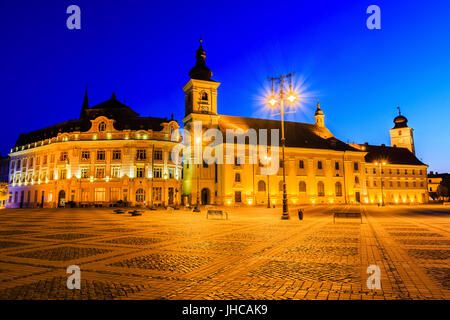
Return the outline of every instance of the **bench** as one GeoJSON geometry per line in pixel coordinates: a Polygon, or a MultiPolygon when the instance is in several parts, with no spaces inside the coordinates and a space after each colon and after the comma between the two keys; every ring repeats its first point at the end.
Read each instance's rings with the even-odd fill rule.
{"type": "Polygon", "coordinates": [[[121,209],[117,209],[113,210],[113,213],[117,214],[121,214],[125,213],[125,211],[121,209]]]}
{"type": "Polygon", "coordinates": [[[208,209],[207,212],[206,216],[207,220],[209,215],[216,216],[220,216],[223,220],[224,216],[225,216],[228,221],[228,212],[221,210],[212,209],[208,209]]]}
{"type": "Polygon", "coordinates": [[[140,216],[142,215],[142,211],[134,210],[129,211],[127,212],[131,214],[131,216],[140,216]]]}
{"type": "Polygon", "coordinates": [[[361,212],[357,211],[342,211],[340,212],[334,212],[333,217],[333,223],[335,223],[335,219],[338,217],[339,218],[359,218],[361,221],[362,224],[362,217],[361,212]]]}

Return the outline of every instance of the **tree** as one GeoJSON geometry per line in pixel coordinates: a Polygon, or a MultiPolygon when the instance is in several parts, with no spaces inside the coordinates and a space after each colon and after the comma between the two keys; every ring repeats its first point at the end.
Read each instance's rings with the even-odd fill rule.
{"type": "Polygon", "coordinates": [[[8,184],[6,183],[0,183],[0,203],[1,203],[5,200],[9,199],[11,195],[12,194],[8,193],[8,184]]]}
{"type": "Polygon", "coordinates": [[[441,184],[437,187],[437,193],[436,191],[438,198],[444,197],[448,197],[449,195],[449,190],[445,185],[441,184]]]}

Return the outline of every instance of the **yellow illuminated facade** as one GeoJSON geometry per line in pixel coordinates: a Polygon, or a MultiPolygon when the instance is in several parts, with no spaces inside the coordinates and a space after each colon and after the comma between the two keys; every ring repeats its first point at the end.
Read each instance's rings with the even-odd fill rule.
{"type": "MultiPolygon", "coordinates": [[[[289,204],[380,204],[412,204],[427,202],[427,166],[419,161],[414,154],[413,130],[406,125],[407,119],[401,115],[394,119],[395,127],[390,131],[393,143],[392,147],[346,144],[340,141],[326,128],[324,112],[317,103],[314,124],[286,122],[287,145],[285,155],[287,196],[289,204]]],[[[282,167],[273,175],[261,175],[262,163],[250,164],[247,144],[245,161],[237,161],[232,164],[184,164],[183,194],[185,200],[193,204],[237,205],[278,205],[282,205],[282,167]]],[[[185,117],[183,121],[185,128],[194,136],[194,122],[202,121],[203,133],[210,128],[216,128],[225,133],[226,129],[241,129],[245,132],[250,129],[271,128],[281,128],[279,121],[222,115],[217,113],[217,89],[221,83],[211,80],[212,72],[206,67],[204,50],[201,46],[197,51],[197,64],[189,73],[191,80],[182,88],[185,92],[185,117]]],[[[224,155],[228,144],[225,140],[221,145],[224,155]]],[[[202,148],[211,142],[201,140],[202,148]]]]}
{"type": "Polygon", "coordinates": [[[61,132],[50,127],[37,132],[26,138],[30,143],[15,146],[10,152],[10,192],[12,196],[7,203],[7,207],[12,208],[43,207],[48,208],[64,206],[69,202],[76,206],[111,206],[123,203],[130,205],[178,205],[181,199],[181,168],[171,157],[171,151],[175,143],[170,140],[171,132],[179,127],[176,121],[157,118],[144,118],[138,117],[122,120],[133,111],[128,110],[113,96],[104,106],[90,108],[85,107],[89,116],[82,116],[83,120],[72,120],[61,126],[61,132]],[[86,123],[86,132],[76,127],[86,123]],[[126,112],[117,118],[118,112],[126,112]],[[48,138],[39,140],[40,135],[48,138]],[[108,113],[113,116],[98,115],[108,113]],[[116,129],[121,123],[121,129],[116,129]]]}

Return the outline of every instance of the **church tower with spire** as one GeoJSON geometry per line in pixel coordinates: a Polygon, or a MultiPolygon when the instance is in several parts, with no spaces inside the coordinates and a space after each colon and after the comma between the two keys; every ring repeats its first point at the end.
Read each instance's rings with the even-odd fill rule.
{"type": "Polygon", "coordinates": [[[205,51],[202,47],[202,41],[200,38],[200,45],[196,52],[196,64],[189,72],[190,79],[183,88],[185,95],[185,117],[182,121],[187,125],[194,120],[209,122],[211,124],[217,124],[218,119],[217,112],[217,89],[221,83],[211,80],[212,72],[207,66],[205,60],[206,56],[205,51]]]}
{"type": "Polygon", "coordinates": [[[413,134],[413,129],[407,125],[408,119],[401,114],[400,107],[397,107],[399,114],[394,120],[394,127],[390,131],[391,142],[391,146],[394,146],[402,148],[406,148],[415,154],[415,150],[413,134]]]}
{"type": "Polygon", "coordinates": [[[317,103],[317,108],[315,112],[315,122],[316,126],[321,127],[325,127],[324,120],[324,116],[325,118],[323,111],[321,110],[319,100],[317,103]]]}
{"type": "Polygon", "coordinates": [[[82,108],[80,114],[80,119],[84,118],[86,115],[86,110],[90,109],[89,108],[88,97],[87,88],[87,84],[86,86],[85,93],[83,101],[82,108]]]}

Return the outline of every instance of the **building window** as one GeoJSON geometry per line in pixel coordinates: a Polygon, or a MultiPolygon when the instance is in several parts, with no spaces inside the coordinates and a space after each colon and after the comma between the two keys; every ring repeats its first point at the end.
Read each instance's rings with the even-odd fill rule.
{"type": "Polygon", "coordinates": [[[323,168],[322,161],[318,161],[317,164],[317,169],[322,170],[323,168]]]}
{"type": "Polygon", "coordinates": [[[146,158],[146,150],[144,149],[138,149],[137,152],[136,156],[136,160],[145,160],[146,158]]]}
{"type": "Polygon", "coordinates": [[[143,203],[141,202],[145,202],[145,190],[141,188],[139,188],[136,192],[136,202],[143,203]]]}
{"type": "Polygon", "coordinates": [[[260,180],[258,183],[258,192],[265,192],[266,190],[266,183],[264,181],[260,180]]]}
{"type": "Polygon", "coordinates": [[[60,179],[66,179],[67,177],[67,170],[65,169],[61,169],[60,172],[60,179]]]}
{"type": "Polygon", "coordinates": [[[81,168],[81,178],[88,178],[89,173],[89,169],[85,167],[83,168],[81,168]]]}
{"type": "Polygon", "coordinates": [[[161,149],[155,149],[153,152],[153,156],[154,160],[163,160],[163,153],[161,149]]]}
{"type": "Polygon", "coordinates": [[[324,184],[322,181],[319,181],[317,185],[318,195],[319,197],[323,197],[325,195],[324,184]]]}
{"type": "Polygon", "coordinates": [[[208,168],[209,166],[205,161],[204,159],[203,161],[203,168],[208,168]]]}
{"type": "Polygon", "coordinates": [[[374,179],[373,184],[373,186],[376,187],[377,185],[377,183],[374,179]]]}
{"type": "Polygon", "coordinates": [[[335,162],[335,170],[339,170],[339,162],[335,162]]]}
{"type": "Polygon", "coordinates": [[[360,183],[359,178],[358,176],[355,176],[355,184],[359,185],[358,184],[360,183]]]}
{"type": "Polygon", "coordinates": [[[67,156],[68,156],[67,152],[61,152],[60,155],[60,161],[65,161],[67,160],[67,156]]]}
{"type": "Polygon", "coordinates": [[[392,189],[393,185],[393,182],[391,180],[390,182],[390,186],[392,189]]]}
{"type": "Polygon", "coordinates": [[[154,202],[158,202],[162,200],[162,188],[160,187],[154,187],[152,191],[153,191],[152,197],[154,202]]]}
{"type": "Polygon", "coordinates": [[[94,191],[94,198],[95,202],[104,202],[105,200],[106,191],[105,188],[95,188],[94,191]]]}
{"type": "Polygon", "coordinates": [[[103,167],[97,167],[96,169],[96,173],[95,177],[101,179],[105,177],[105,168],[103,167]]]}
{"type": "Polygon", "coordinates": [[[304,169],[304,160],[299,160],[299,167],[300,169],[304,169]]]}
{"type": "Polygon", "coordinates": [[[173,179],[174,177],[174,169],[173,168],[169,168],[169,179],[173,179]]]}
{"type": "Polygon", "coordinates": [[[397,183],[397,187],[401,187],[401,182],[399,180],[397,183]]]}
{"type": "Polygon", "coordinates": [[[200,95],[200,100],[204,101],[208,101],[208,94],[205,92],[201,92],[200,95]]]}
{"type": "Polygon", "coordinates": [[[359,171],[359,163],[358,162],[354,162],[354,171],[359,171]]]}
{"type": "Polygon", "coordinates": [[[111,174],[112,178],[116,178],[120,177],[120,167],[112,167],[111,170],[111,174]]]}
{"type": "Polygon", "coordinates": [[[30,158],[28,165],[28,168],[32,168],[33,166],[33,158],[30,158]]]}
{"type": "Polygon", "coordinates": [[[405,187],[408,188],[409,187],[409,183],[407,180],[405,183],[405,187]]]}
{"type": "Polygon", "coordinates": [[[413,169],[412,171],[412,175],[415,175],[415,170],[413,169]]]}
{"type": "Polygon", "coordinates": [[[81,156],[81,160],[89,160],[90,158],[90,152],[88,151],[82,151],[81,156]]]}
{"type": "Polygon", "coordinates": [[[48,158],[47,155],[44,155],[43,160],[43,164],[46,165],[47,163],[48,158]]]}
{"type": "Polygon", "coordinates": [[[119,201],[120,199],[120,188],[114,187],[116,188],[111,188],[110,191],[110,201],[115,202],[119,201]]]}
{"type": "Polygon", "coordinates": [[[102,132],[106,130],[106,124],[105,122],[101,122],[98,127],[99,131],[102,132]]]}
{"type": "Polygon", "coordinates": [[[413,182],[413,186],[415,189],[417,185],[415,181],[413,182]]]}
{"type": "Polygon", "coordinates": [[[143,178],[144,176],[144,171],[145,171],[143,167],[138,167],[136,170],[136,177],[139,178],[143,178]]]}
{"type": "Polygon", "coordinates": [[[121,160],[121,150],[113,150],[112,155],[112,160],[121,160]]]}
{"type": "Polygon", "coordinates": [[[408,171],[409,170],[405,169],[405,175],[407,175],[408,171]]]}
{"type": "Polygon", "coordinates": [[[102,151],[97,151],[97,160],[104,161],[106,158],[106,154],[104,150],[100,150],[102,151]]]}
{"type": "Polygon", "coordinates": [[[241,182],[241,177],[240,173],[235,173],[235,182],[241,182]]]}
{"type": "Polygon", "coordinates": [[[234,162],[235,166],[240,166],[241,162],[239,157],[235,157],[235,164],[234,162]]]}
{"type": "Polygon", "coordinates": [[[304,181],[300,181],[299,184],[299,192],[306,192],[306,183],[304,181]]]}
{"type": "Polygon", "coordinates": [[[160,167],[155,167],[153,170],[153,178],[161,178],[162,176],[162,168],[160,167]]]}
{"type": "Polygon", "coordinates": [[[337,197],[341,197],[342,195],[342,184],[340,182],[336,182],[335,185],[335,193],[337,197]]]}
{"type": "Polygon", "coordinates": [[[376,174],[376,168],[373,168],[373,174],[376,174]]]}

